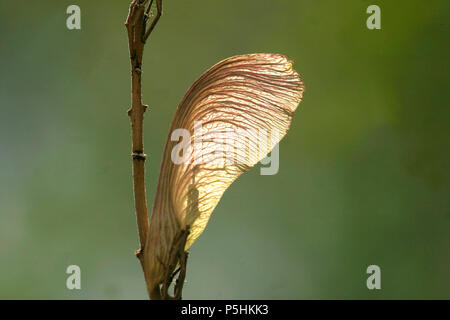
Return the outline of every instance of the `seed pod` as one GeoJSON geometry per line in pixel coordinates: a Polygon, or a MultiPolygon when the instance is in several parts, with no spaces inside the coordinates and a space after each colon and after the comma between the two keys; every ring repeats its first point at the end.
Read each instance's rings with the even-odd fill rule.
{"type": "Polygon", "coordinates": [[[145,251],[146,275],[150,280],[150,289],[156,288],[164,279],[165,269],[176,267],[170,265],[171,250],[183,230],[190,229],[184,248],[186,251],[205,229],[211,214],[224,192],[235,179],[265,157],[287,132],[294,112],[301,100],[304,89],[303,82],[285,56],[274,54],[251,54],[229,58],[218,63],[203,74],[189,89],[179,105],[172,122],[165,147],[145,251]],[[182,153],[182,161],[174,161],[175,149],[180,149],[180,142],[171,140],[172,133],[179,128],[185,129],[189,134],[182,153]],[[270,133],[271,137],[262,144],[258,138],[261,132],[270,133]]]}

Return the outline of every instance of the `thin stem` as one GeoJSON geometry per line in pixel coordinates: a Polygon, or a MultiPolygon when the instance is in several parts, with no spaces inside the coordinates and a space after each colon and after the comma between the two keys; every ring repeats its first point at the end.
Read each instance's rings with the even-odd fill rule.
{"type": "Polygon", "coordinates": [[[145,180],[145,158],[143,142],[143,116],[145,111],[145,107],[142,103],[141,92],[141,70],[144,45],[138,35],[143,33],[143,10],[145,1],[136,0],[131,3],[129,16],[126,25],[128,30],[132,81],[131,88],[132,94],[131,107],[128,113],[130,117],[132,129],[132,147],[133,169],[134,196],[141,251],[144,247],[148,230],[148,214],[146,201],[145,180]]]}
{"type": "MultiPolygon", "coordinates": [[[[146,32],[143,38],[143,42],[145,42],[153,30],[160,18],[162,13],[162,0],[156,0],[157,12],[155,17],[150,26],[146,32]]],[[[153,2],[153,0],[151,0],[150,4],[148,7],[148,11],[149,11],[153,2]]]]}
{"type": "MultiPolygon", "coordinates": [[[[145,162],[146,156],[144,152],[143,133],[143,123],[144,113],[147,107],[142,102],[142,91],[141,87],[142,67],[143,52],[145,43],[144,38],[146,34],[145,24],[146,22],[146,4],[149,0],[134,0],[130,5],[129,13],[125,25],[127,29],[131,69],[131,108],[127,111],[131,121],[132,137],[132,156],[133,176],[134,198],[140,247],[136,254],[140,261],[145,274],[145,263],[144,251],[149,225],[145,183],[145,162]]],[[[146,276],[146,282],[148,285],[148,280],[146,276]]],[[[161,3],[161,0],[156,1],[161,3]]]]}

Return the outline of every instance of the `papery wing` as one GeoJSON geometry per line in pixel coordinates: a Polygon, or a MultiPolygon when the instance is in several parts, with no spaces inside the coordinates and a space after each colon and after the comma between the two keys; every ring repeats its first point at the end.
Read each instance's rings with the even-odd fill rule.
{"type": "Polygon", "coordinates": [[[190,246],[205,228],[211,214],[226,189],[238,176],[250,168],[267,155],[286,133],[289,127],[293,113],[301,100],[304,87],[301,79],[285,56],[273,54],[253,54],[233,57],[220,62],[204,73],[190,88],[179,105],[174,117],[166,143],[154,207],[153,214],[174,214],[181,228],[189,225],[191,229],[186,248],[190,246]],[[184,129],[191,135],[188,141],[171,141],[172,132],[177,129],[184,129]],[[180,148],[187,145],[191,147],[180,148]]]}

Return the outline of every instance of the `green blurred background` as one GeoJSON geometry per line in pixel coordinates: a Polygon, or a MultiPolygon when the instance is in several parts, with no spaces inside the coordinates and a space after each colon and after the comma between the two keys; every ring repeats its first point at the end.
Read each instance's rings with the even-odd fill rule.
{"type": "MultiPolygon", "coordinates": [[[[449,30],[450,6],[448,1],[370,1],[168,0],[164,2],[164,14],[147,45],[144,58],[143,101],[152,107],[145,117],[145,143],[147,155],[147,187],[151,207],[163,148],[174,111],[188,87],[202,72],[220,60],[233,55],[257,52],[283,53],[296,62],[294,66],[305,80],[306,92],[287,135],[280,145],[280,170],[276,176],[261,176],[257,167],[240,177],[227,191],[212,216],[207,229],[191,249],[184,299],[311,299],[450,298],[449,104],[449,30]],[[381,8],[382,30],[366,29],[366,7],[377,3],[381,8]],[[366,267],[372,264],[381,266],[381,290],[366,289],[366,267]]],[[[130,123],[126,114],[130,101],[130,80],[125,21],[130,1],[46,1],[0,1],[0,299],[147,299],[142,270],[133,252],[138,246],[132,191],[130,123]],[[66,267],[72,263],[81,266],[81,290],[66,290],[66,267]],[[72,3],[81,6],[81,30],[66,29],[66,7],[72,3]]]]}

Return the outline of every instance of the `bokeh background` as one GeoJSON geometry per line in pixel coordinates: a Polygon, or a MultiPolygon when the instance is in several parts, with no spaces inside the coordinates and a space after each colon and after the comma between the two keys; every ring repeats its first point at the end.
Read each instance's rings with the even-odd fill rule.
{"type": "MultiPolygon", "coordinates": [[[[145,137],[149,207],[153,200],[163,147],[173,113],[188,87],[207,68],[228,56],[257,52],[283,53],[296,62],[294,66],[304,79],[307,89],[289,132],[280,145],[280,170],[276,176],[261,176],[257,167],[240,177],[224,195],[201,238],[192,246],[184,295],[186,299],[356,299],[450,298],[449,103],[449,30],[450,6],[448,1],[378,1],[198,0],[164,1],[164,14],[145,49],[143,88],[143,101],[152,107],[145,117],[145,137]],[[369,291],[366,286],[366,268],[373,263],[381,267],[382,290],[369,291]],[[377,3],[381,8],[382,30],[366,29],[366,7],[377,3]]],[[[14,1],[0,0],[0,299],[147,299],[143,276],[134,252],[138,244],[132,193],[130,127],[126,112],[130,102],[130,77],[125,22],[129,0],[14,1]],[[81,266],[82,290],[66,289],[66,267],[72,263],[81,266]],[[81,30],[66,29],[66,9],[71,3],[81,6],[81,30]]]]}

